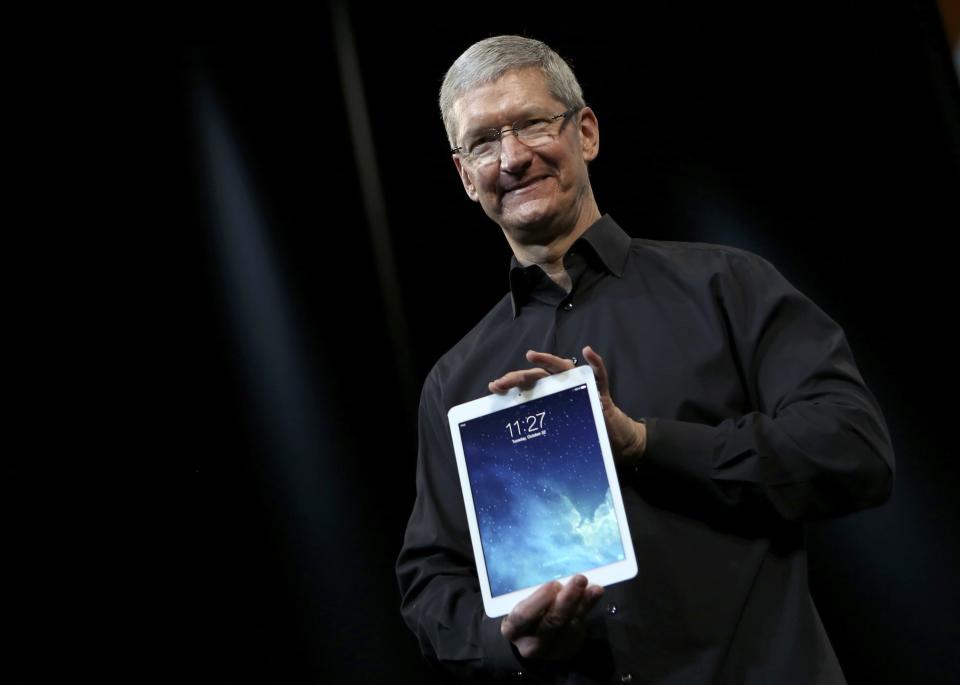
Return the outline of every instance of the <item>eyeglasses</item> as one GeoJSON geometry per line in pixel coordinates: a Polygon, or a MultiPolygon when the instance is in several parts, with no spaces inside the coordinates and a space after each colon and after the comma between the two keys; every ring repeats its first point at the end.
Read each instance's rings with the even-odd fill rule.
{"type": "Polygon", "coordinates": [[[503,129],[491,128],[478,132],[468,144],[451,149],[451,154],[459,154],[464,161],[474,167],[484,166],[498,160],[500,156],[502,135],[512,131],[518,140],[528,147],[535,147],[543,145],[555,139],[559,134],[570,115],[579,110],[574,108],[559,114],[545,118],[535,118],[514,122],[510,127],[503,129]],[[560,126],[556,124],[560,119],[560,126]]]}

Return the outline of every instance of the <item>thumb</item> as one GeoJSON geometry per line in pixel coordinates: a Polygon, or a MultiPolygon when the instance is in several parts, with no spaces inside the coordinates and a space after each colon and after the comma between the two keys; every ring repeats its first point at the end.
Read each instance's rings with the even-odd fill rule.
{"type": "Polygon", "coordinates": [[[601,356],[597,353],[588,345],[583,348],[582,353],[583,357],[588,363],[594,372],[600,396],[609,396],[609,382],[607,372],[601,356]]]}

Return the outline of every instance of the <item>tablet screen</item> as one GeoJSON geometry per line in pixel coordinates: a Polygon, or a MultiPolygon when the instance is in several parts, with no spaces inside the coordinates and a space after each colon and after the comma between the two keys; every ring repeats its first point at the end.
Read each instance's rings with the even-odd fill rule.
{"type": "Polygon", "coordinates": [[[624,552],[586,383],[458,424],[492,596],[497,596],[623,560],[624,552]]]}

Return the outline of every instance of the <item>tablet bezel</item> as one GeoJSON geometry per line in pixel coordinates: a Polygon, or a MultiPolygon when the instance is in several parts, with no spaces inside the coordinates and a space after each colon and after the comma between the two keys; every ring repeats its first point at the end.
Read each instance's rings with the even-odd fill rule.
{"type": "MultiPolygon", "coordinates": [[[[468,523],[485,612],[492,618],[508,614],[514,606],[537,590],[543,584],[492,597],[467,467],[460,430],[460,424],[499,411],[518,407],[528,402],[571,388],[586,384],[590,403],[625,558],[607,565],[579,572],[591,583],[606,586],[636,577],[637,565],[611,448],[604,420],[597,387],[592,368],[581,366],[540,379],[529,389],[512,388],[503,395],[494,394],[452,407],[448,413],[448,417],[468,523]]],[[[565,576],[556,580],[565,583],[573,576],[565,576]]]]}

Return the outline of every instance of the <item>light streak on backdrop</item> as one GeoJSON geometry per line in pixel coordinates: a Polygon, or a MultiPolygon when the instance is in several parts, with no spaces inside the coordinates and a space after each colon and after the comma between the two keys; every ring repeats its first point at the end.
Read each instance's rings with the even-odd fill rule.
{"type": "Polygon", "coordinates": [[[264,434],[267,451],[280,482],[280,490],[286,498],[285,509],[294,511],[298,531],[293,531],[305,546],[321,536],[329,546],[337,532],[338,493],[343,489],[333,468],[331,432],[323,424],[323,407],[309,381],[309,366],[299,343],[295,318],[276,260],[267,241],[268,231],[255,200],[256,192],[244,172],[242,157],[230,135],[222,110],[207,86],[200,84],[195,97],[212,227],[219,258],[228,313],[243,366],[242,370],[264,434]]]}

